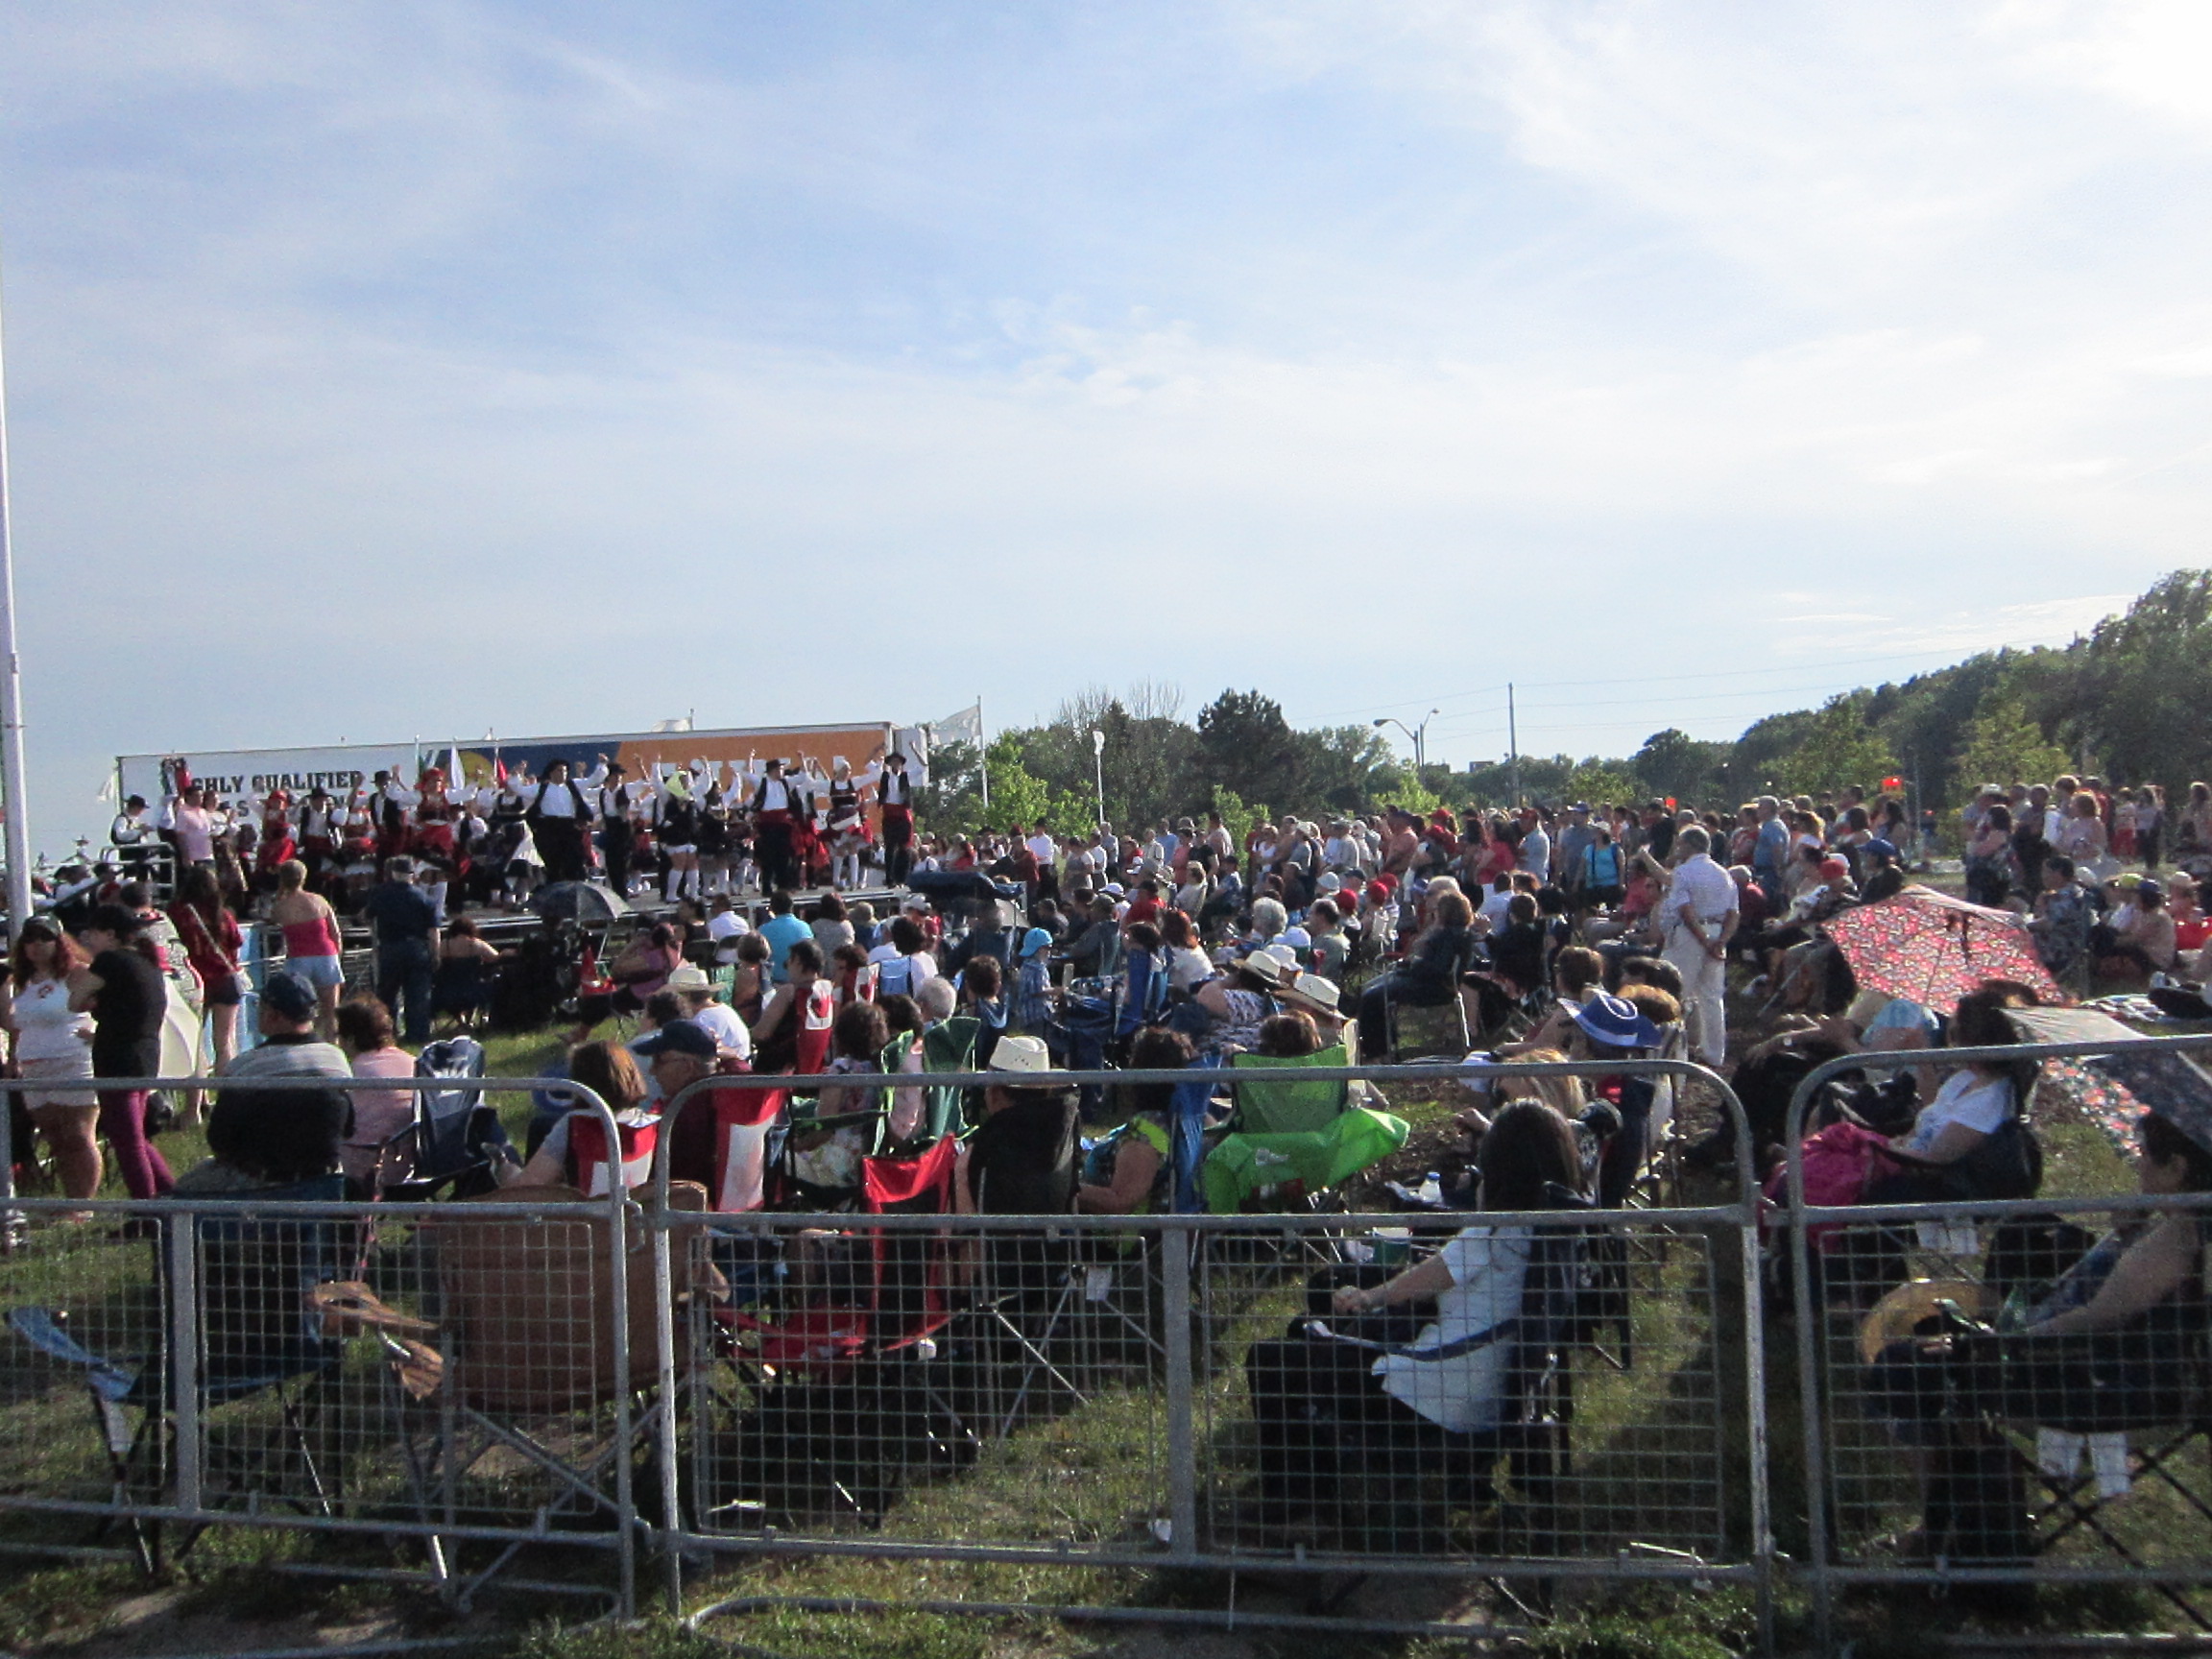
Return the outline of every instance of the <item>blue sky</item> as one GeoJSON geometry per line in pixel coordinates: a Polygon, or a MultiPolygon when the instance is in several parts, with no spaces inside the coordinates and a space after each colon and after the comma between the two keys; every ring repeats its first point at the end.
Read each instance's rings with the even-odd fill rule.
{"type": "Polygon", "coordinates": [[[511,6],[380,4],[0,6],[0,231],[36,839],[92,827],[106,757],[123,750],[635,728],[690,709],[711,724],[939,716],[982,693],[994,725],[1041,719],[1086,683],[1177,682],[1193,709],[1227,685],[1265,688],[1302,724],[1442,708],[1430,753],[1457,762],[1503,752],[1503,682],[1523,683],[1526,748],[1620,754],[1664,725],[1728,736],[1758,714],[1995,643],[2061,639],[2172,566],[2203,563],[2212,477],[2211,10],[2195,4],[1318,4],[511,6]]]}

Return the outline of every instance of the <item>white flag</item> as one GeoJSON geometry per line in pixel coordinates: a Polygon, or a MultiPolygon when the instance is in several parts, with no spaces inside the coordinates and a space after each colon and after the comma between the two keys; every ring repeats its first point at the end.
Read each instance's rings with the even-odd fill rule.
{"type": "Polygon", "coordinates": [[[983,741],[980,702],[934,722],[929,729],[934,741],[938,743],[962,742],[980,748],[983,741]]]}

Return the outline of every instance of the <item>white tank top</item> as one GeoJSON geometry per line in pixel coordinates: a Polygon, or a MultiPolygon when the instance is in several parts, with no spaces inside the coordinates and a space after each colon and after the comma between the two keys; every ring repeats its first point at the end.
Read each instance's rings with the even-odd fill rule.
{"type": "Polygon", "coordinates": [[[15,1055],[23,1061],[84,1057],[89,1066],[89,1046],[77,1034],[92,1030],[91,1017],[85,1013],[69,1011],[67,986],[59,980],[38,977],[14,994],[12,1013],[17,1031],[15,1055]]]}

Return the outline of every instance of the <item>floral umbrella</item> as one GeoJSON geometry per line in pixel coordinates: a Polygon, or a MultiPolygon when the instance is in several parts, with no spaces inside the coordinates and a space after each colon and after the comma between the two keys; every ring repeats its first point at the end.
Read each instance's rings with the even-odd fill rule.
{"type": "Polygon", "coordinates": [[[1851,968],[1860,988],[1944,1010],[1991,978],[2014,980],[2033,988],[2047,1004],[2072,1001],[2042,965],[2023,919],[2012,912],[1971,904],[1924,886],[1912,885],[1888,900],[1845,909],[1823,925],[1851,968]]]}

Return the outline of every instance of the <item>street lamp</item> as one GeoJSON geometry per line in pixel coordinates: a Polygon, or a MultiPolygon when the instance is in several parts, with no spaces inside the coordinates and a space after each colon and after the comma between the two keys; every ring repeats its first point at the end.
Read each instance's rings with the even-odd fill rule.
{"type": "Polygon", "coordinates": [[[1091,733],[1094,754],[1097,805],[1097,820],[1101,825],[1106,822],[1103,788],[1103,767],[1102,758],[1106,736],[1101,730],[1094,729],[1091,733]]]}
{"type": "Polygon", "coordinates": [[[1416,727],[1407,727],[1403,721],[1390,717],[1380,717],[1373,720],[1372,725],[1379,729],[1386,725],[1396,726],[1407,734],[1413,745],[1417,779],[1426,765],[1425,751],[1425,734],[1428,724],[1441,711],[1432,708],[1416,727]]]}

